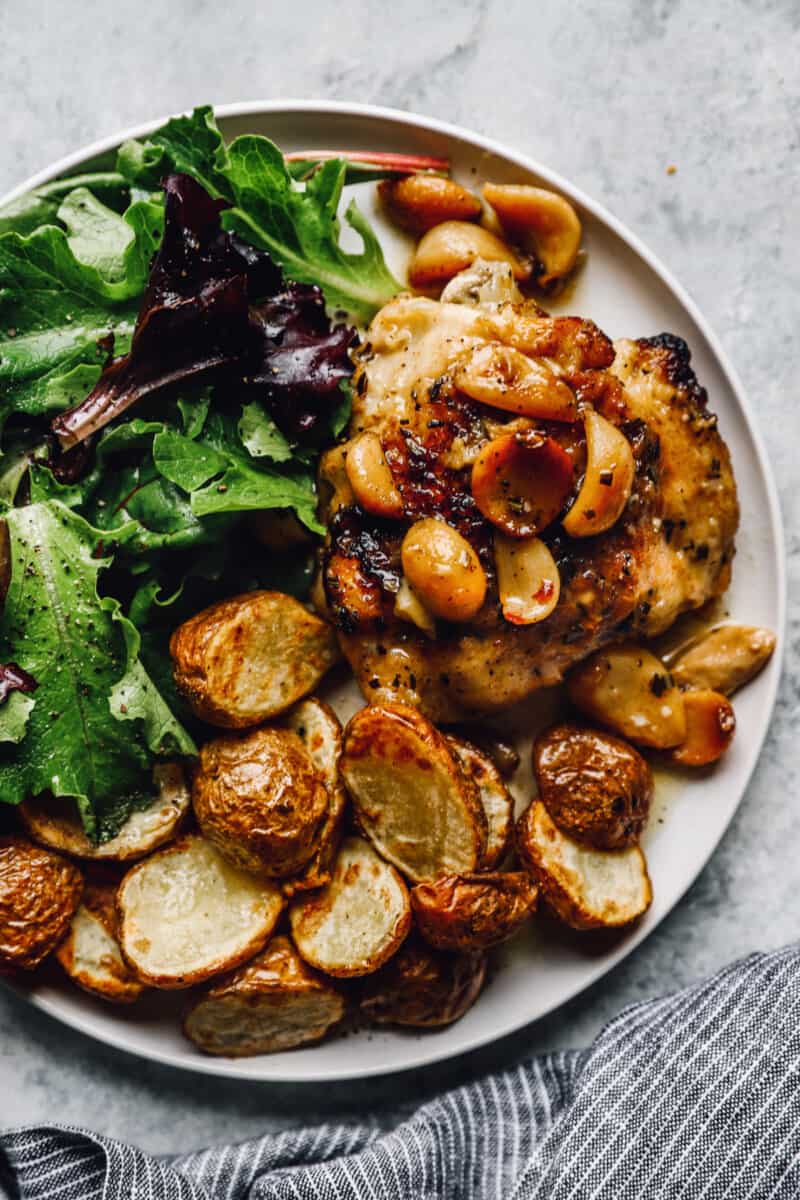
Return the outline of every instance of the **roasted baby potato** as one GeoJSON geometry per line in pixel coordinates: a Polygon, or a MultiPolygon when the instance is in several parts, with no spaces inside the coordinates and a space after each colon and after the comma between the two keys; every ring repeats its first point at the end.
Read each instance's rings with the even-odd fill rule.
{"type": "Polygon", "coordinates": [[[670,663],[670,671],[676,683],[683,688],[707,689],[729,696],[759,673],[773,655],[777,637],[765,628],[730,624],[716,627],[681,651],[670,663]]]}
{"type": "Polygon", "coordinates": [[[151,805],[141,810],[132,812],[116,836],[100,844],[93,843],[85,833],[74,801],[68,798],[40,797],[28,799],[20,807],[19,812],[27,831],[34,840],[46,846],[82,859],[126,861],[142,857],[170,839],[189,810],[190,793],[183,767],[177,763],[163,763],[154,768],[153,777],[158,793],[151,805]]]}
{"type": "Polygon", "coordinates": [[[481,864],[481,870],[492,870],[503,860],[511,845],[513,834],[513,799],[497,767],[487,754],[465,739],[447,735],[448,743],[455,752],[462,768],[475,782],[487,822],[487,836],[486,847],[481,864]]]}
{"type": "Polygon", "coordinates": [[[311,965],[333,976],[352,977],[374,972],[395,953],[408,933],[411,922],[410,903],[407,888],[397,871],[377,855],[369,843],[362,838],[350,837],[343,841],[335,865],[331,882],[321,890],[292,903],[289,910],[289,920],[293,939],[302,958],[311,965]]]}
{"type": "Polygon", "coordinates": [[[725,696],[709,689],[690,690],[685,695],[686,737],[683,743],[672,750],[670,756],[673,761],[683,766],[695,767],[706,766],[716,762],[728,748],[734,736],[736,725],[734,710],[725,696]]]}
{"type": "Polygon", "coordinates": [[[339,991],[304,963],[287,937],[275,936],[261,953],[244,966],[216,983],[190,1007],[183,1025],[185,1035],[207,1054],[237,1057],[287,1050],[322,1038],[344,1015],[345,1003],[339,991]]]}
{"type": "Polygon", "coordinates": [[[485,981],[486,957],[482,954],[459,954],[436,950],[419,938],[412,935],[388,964],[365,982],[360,1003],[361,1012],[376,1024],[393,1024],[416,1027],[438,1027],[450,1024],[462,1017],[475,1001],[485,981]]]}
{"type": "Polygon", "coordinates": [[[652,889],[644,856],[638,845],[616,851],[590,849],[562,833],[552,820],[542,801],[534,801],[519,819],[516,829],[518,855],[540,886],[542,897],[559,918],[572,928],[584,930],[604,927],[611,928],[627,925],[645,912],[652,902],[652,889]]]}
{"type": "Polygon", "coordinates": [[[119,923],[116,905],[117,883],[111,882],[87,881],[78,910],[73,918],[69,931],[56,950],[56,958],[70,979],[85,991],[113,1003],[125,1004],[135,1002],[146,988],[124,961],[119,946],[119,923]]]}
{"type": "Polygon", "coordinates": [[[192,796],[194,811],[203,833],[227,859],[241,868],[275,878],[287,877],[302,869],[316,851],[329,810],[329,794],[299,736],[291,730],[265,727],[243,734],[229,734],[212,740],[201,748],[199,766],[193,781],[192,796]]]}
{"type": "Polygon", "coordinates": [[[504,872],[460,876],[456,875],[445,876],[431,883],[421,883],[411,890],[411,902],[416,926],[426,942],[438,949],[468,953],[487,949],[510,938],[535,911],[539,889],[528,871],[504,872]]]}
{"type": "Polygon", "coordinates": [[[540,797],[552,819],[560,829],[576,840],[599,849],[619,849],[637,842],[647,820],[653,795],[653,780],[649,765],[632,746],[610,734],[571,723],[561,723],[544,730],[535,741],[533,749],[533,766],[540,797]]]}
{"type": "Polygon", "coordinates": [[[67,931],[80,902],[84,882],[80,870],[68,860],[17,835],[8,835],[0,838],[0,969],[34,969],[59,943],[67,931]]]}
{"type": "Polygon", "coordinates": [[[333,865],[340,845],[347,803],[347,795],[340,777],[339,770],[343,739],[341,723],[329,705],[313,697],[299,703],[285,717],[283,724],[298,736],[304,745],[314,768],[324,783],[328,792],[328,811],[319,836],[317,847],[308,863],[299,875],[285,881],[282,886],[285,895],[322,886],[330,881],[333,865]]]}
{"type": "Polygon", "coordinates": [[[450,178],[429,174],[415,174],[401,178],[383,180],[378,186],[378,194],[393,221],[404,230],[420,235],[445,220],[466,221],[477,219],[481,212],[481,201],[465,188],[450,178]]]}
{"type": "Polygon", "coordinates": [[[663,749],[682,744],[686,735],[686,721],[683,697],[663,663],[650,652],[635,644],[621,644],[594,653],[576,666],[567,678],[567,688],[570,700],[582,712],[637,744],[663,749]]]}
{"type": "Polygon", "coordinates": [[[340,656],[333,630],[291,596],[279,592],[253,591],[215,604],[195,616],[175,630],[170,641],[176,684],[198,717],[220,727],[238,729],[254,726],[283,712],[312,689],[340,656]]]}
{"type": "Polygon", "coordinates": [[[261,950],[274,928],[284,904],[279,888],[270,882],[233,866],[206,838],[189,833],[131,868],[121,882],[117,898],[120,920],[120,943],[125,959],[142,981],[163,989],[184,988],[241,965],[261,950]]]}
{"type": "Polygon", "coordinates": [[[403,705],[370,706],[356,713],[347,726],[340,769],[351,798],[358,824],[380,854],[415,882],[437,878],[444,874],[473,872],[480,867],[486,853],[487,821],[474,780],[461,767],[446,739],[419,711],[403,705]]]}

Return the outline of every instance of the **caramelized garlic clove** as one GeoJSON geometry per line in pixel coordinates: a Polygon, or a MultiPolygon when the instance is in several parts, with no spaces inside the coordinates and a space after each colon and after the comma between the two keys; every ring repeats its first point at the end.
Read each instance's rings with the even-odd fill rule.
{"type": "Polygon", "coordinates": [[[499,342],[488,342],[471,347],[456,365],[453,375],[455,386],[473,400],[504,411],[533,418],[572,422],[579,420],[576,397],[570,387],[543,361],[530,358],[518,350],[499,342]]]}
{"type": "Polygon", "coordinates": [[[386,518],[398,518],[403,516],[403,500],[394,480],[379,437],[374,431],[364,431],[346,445],[345,469],[347,477],[358,504],[367,512],[386,518]]]}
{"type": "Polygon", "coordinates": [[[483,189],[484,198],[497,218],[505,234],[513,241],[519,240],[526,250],[532,240],[537,257],[543,269],[536,279],[539,284],[546,286],[569,273],[575,264],[580,246],[582,231],[580,220],[573,206],[563,197],[551,191],[530,185],[500,185],[486,182],[483,189]]]}
{"type": "Polygon", "coordinates": [[[680,765],[692,767],[707,766],[717,761],[728,748],[734,736],[736,723],[734,711],[728,699],[723,695],[710,689],[702,689],[685,693],[683,698],[686,720],[686,736],[683,742],[671,751],[671,759],[680,765]]]}
{"type": "Polygon", "coordinates": [[[488,261],[480,258],[474,261],[472,265],[453,277],[442,292],[440,299],[442,303],[453,303],[471,306],[489,306],[507,303],[520,303],[523,298],[515,280],[511,266],[505,262],[488,261]]]}
{"type": "Polygon", "coordinates": [[[436,624],[434,615],[425,606],[404,575],[395,599],[394,616],[413,624],[428,636],[432,638],[436,638],[436,624]]]}
{"type": "Polygon", "coordinates": [[[446,221],[472,221],[477,219],[481,212],[481,202],[474,194],[450,178],[436,175],[416,174],[401,178],[382,181],[378,186],[378,194],[392,220],[402,229],[415,234],[421,234],[446,221]]]}
{"type": "Polygon", "coordinates": [[[518,540],[496,532],[494,539],[494,548],[499,594],[504,620],[516,625],[530,625],[546,619],[556,607],[560,593],[560,580],[558,568],[549,549],[540,538],[518,540]]]}
{"type": "Polygon", "coordinates": [[[611,528],[620,517],[630,497],[635,473],[635,463],[629,442],[621,431],[593,409],[587,409],[584,414],[587,454],[585,475],[579,493],[563,521],[563,527],[570,536],[575,538],[595,536],[611,528]]]}
{"type": "Polygon", "coordinates": [[[483,605],[487,583],[485,573],[473,548],[458,531],[443,521],[433,518],[425,518],[413,524],[406,534],[401,547],[401,558],[404,574],[424,606],[435,616],[458,622],[467,621],[474,617],[483,605]]]}
{"type": "Polygon", "coordinates": [[[428,289],[442,286],[478,259],[508,263],[517,281],[527,279],[531,273],[531,265],[521,260],[504,242],[480,226],[461,221],[447,221],[429,230],[420,240],[410,265],[408,275],[410,284],[415,288],[428,289]]]}
{"type": "Polygon", "coordinates": [[[633,643],[626,643],[595,652],[573,669],[567,680],[567,689],[570,700],[579,710],[635,743],[660,749],[668,749],[680,745],[686,739],[687,725],[684,698],[662,661],[649,651],[633,643]]]}
{"type": "Polygon", "coordinates": [[[498,436],[484,446],[474,464],[472,472],[472,490],[475,501],[482,514],[498,528],[511,537],[530,538],[542,531],[558,516],[569,494],[573,477],[571,459],[553,439],[532,430],[498,436]]]}
{"type": "Polygon", "coordinates": [[[671,663],[670,669],[677,683],[685,688],[708,689],[729,695],[755,677],[772,657],[776,643],[776,636],[772,631],[759,627],[730,624],[716,627],[681,651],[671,663]]]}

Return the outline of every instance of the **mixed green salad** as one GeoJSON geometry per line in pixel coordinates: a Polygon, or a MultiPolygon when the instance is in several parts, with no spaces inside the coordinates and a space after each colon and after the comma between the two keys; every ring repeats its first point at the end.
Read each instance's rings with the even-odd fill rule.
{"type": "Polygon", "coordinates": [[[75,798],[88,836],[100,841],[114,835],[132,810],[152,800],[154,760],[194,753],[192,719],[173,688],[167,644],[170,631],[190,613],[224,595],[264,585],[302,594],[310,582],[311,553],[274,554],[252,542],[253,512],[288,509],[311,533],[322,533],[316,517],[315,461],[346,424],[354,326],[365,323],[398,289],[374,233],[353,202],[344,218],[362,240],[359,253],[343,250],[337,213],[350,166],[341,158],[287,164],[279,148],[263,137],[246,135],[225,146],[210,108],[202,108],[120,148],[113,161],[43,186],[0,212],[0,580],[5,593],[0,629],[0,800],[13,804],[42,793],[75,798]]]}

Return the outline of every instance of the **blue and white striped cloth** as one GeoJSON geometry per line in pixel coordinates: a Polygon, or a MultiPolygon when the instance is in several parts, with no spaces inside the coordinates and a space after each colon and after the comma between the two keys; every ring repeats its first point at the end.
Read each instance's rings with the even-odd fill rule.
{"type": "Polygon", "coordinates": [[[134,1148],[86,1131],[49,1127],[11,1131],[1,1137],[0,1196],[22,1200],[390,1200],[728,1200],[800,1198],[800,948],[794,946],[779,952],[748,957],[699,987],[629,1008],[609,1024],[588,1051],[545,1056],[438,1097],[388,1133],[370,1125],[324,1125],[166,1160],[151,1158],[134,1148]]]}

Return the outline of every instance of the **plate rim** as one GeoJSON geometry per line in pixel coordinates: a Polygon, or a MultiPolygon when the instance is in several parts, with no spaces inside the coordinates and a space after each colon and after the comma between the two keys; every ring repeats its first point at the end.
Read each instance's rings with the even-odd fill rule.
{"type": "MultiPolygon", "coordinates": [[[[749,786],[768,733],[782,676],[787,614],[787,550],[777,485],[760,429],[742,381],[726,350],[695,300],[655,253],[620,219],[560,173],[497,139],[437,118],[395,108],[341,100],[286,98],[210,104],[218,119],[293,113],[346,116],[372,119],[459,139],[535,174],[577,202],[594,219],[608,228],[644,262],[685,310],[703,336],[740,409],[766,493],[770,531],[776,545],[777,646],[757,738],[749,742],[738,798],[720,827],[701,866],[681,887],[654,926],[636,929],[613,953],[599,962],[549,1013],[555,1012],[598,981],[632,953],[674,909],[712,859],[749,786]]],[[[463,1056],[517,1033],[548,1014],[542,1014],[497,1031],[479,1032],[456,1047],[437,1050],[432,1041],[419,1050],[419,1041],[405,1063],[385,1069],[379,1065],[326,1069],[300,1076],[280,1068],[252,1073],[241,1070],[241,1060],[182,1055],[173,1052],[132,1046],[120,1030],[98,1032],[91,1018],[79,1011],[64,1013],[57,1002],[38,995],[33,990],[1,980],[15,995],[49,1016],[95,1041],[133,1056],[181,1070],[257,1083],[291,1083],[297,1086],[397,1075],[463,1056]]],[[[0,197],[0,207],[131,139],[144,137],[177,113],[141,122],[91,142],[49,164],[0,197]]]]}

